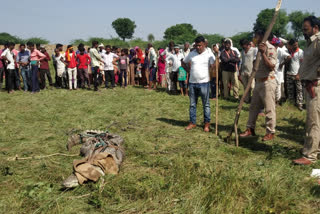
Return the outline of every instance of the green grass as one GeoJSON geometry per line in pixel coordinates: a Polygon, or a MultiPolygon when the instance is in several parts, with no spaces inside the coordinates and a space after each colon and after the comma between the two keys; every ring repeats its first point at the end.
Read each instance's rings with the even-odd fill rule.
{"type": "MultiPolygon", "coordinates": [[[[256,132],[261,137],[248,140],[241,140],[239,149],[224,140],[233,122],[237,102],[220,101],[219,125],[220,137],[215,137],[214,132],[207,134],[202,131],[202,107],[198,104],[198,128],[188,132],[183,129],[188,123],[188,98],[179,96],[170,96],[163,92],[147,91],[140,88],[129,87],[128,89],[104,90],[99,93],[83,90],[73,91],[50,89],[34,95],[20,92],[10,95],[0,92],[0,213],[320,213],[320,187],[316,185],[315,180],[309,178],[312,168],[320,168],[319,162],[311,167],[300,167],[291,165],[291,159],[299,157],[303,142],[305,113],[288,104],[277,108],[278,126],[277,138],[273,142],[262,143],[261,138],[265,133],[263,117],[258,119],[256,132]],[[8,161],[7,158],[17,155],[24,157],[57,153],[67,153],[66,146],[68,135],[72,130],[103,129],[109,126],[109,132],[120,134],[125,140],[126,157],[119,174],[115,176],[107,175],[97,183],[89,183],[69,191],[61,190],[61,183],[72,171],[73,157],[53,157],[37,160],[8,161]]],[[[248,115],[248,105],[246,105],[240,119],[240,129],[244,130],[248,115]]],[[[73,148],[70,154],[79,153],[79,146],[73,148]]],[[[214,121],[215,106],[212,101],[212,120],[214,121]]]]}

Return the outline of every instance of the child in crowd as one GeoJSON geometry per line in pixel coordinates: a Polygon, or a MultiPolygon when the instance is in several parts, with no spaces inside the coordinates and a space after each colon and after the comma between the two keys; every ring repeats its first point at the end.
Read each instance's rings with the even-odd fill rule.
{"type": "Polygon", "coordinates": [[[105,88],[108,89],[109,87],[109,82],[111,82],[111,88],[114,89],[116,85],[115,84],[115,75],[114,77],[115,72],[114,70],[116,66],[115,65],[118,60],[118,55],[114,54],[116,53],[111,52],[111,47],[112,46],[108,45],[106,47],[106,53],[101,54],[101,56],[104,62],[105,83],[105,88]]]}
{"type": "MultiPolygon", "coordinates": [[[[180,65],[178,72],[178,76],[179,86],[181,91],[181,95],[183,96],[187,96],[188,92],[187,86],[188,84],[187,77],[187,73],[185,69],[181,66],[180,65]]],[[[181,59],[181,63],[183,60],[184,59],[181,59]]]]}
{"type": "Polygon", "coordinates": [[[86,81],[89,89],[90,87],[90,85],[88,73],[88,66],[91,62],[91,60],[90,56],[86,53],[85,54],[85,49],[84,47],[80,47],[79,49],[79,53],[76,58],[77,58],[78,66],[78,73],[80,81],[80,86],[83,90],[85,87],[85,83],[86,81]]]}
{"type": "Polygon", "coordinates": [[[157,81],[157,69],[155,65],[155,63],[156,62],[152,61],[152,64],[150,68],[149,69],[150,73],[149,74],[149,90],[152,90],[152,83],[153,85],[153,89],[155,90],[157,86],[156,87],[157,81]]]}
{"type": "Polygon", "coordinates": [[[135,76],[136,78],[136,82],[138,86],[141,84],[142,78],[142,69],[141,60],[142,59],[138,58],[136,60],[136,72],[135,76]]]}
{"type": "Polygon", "coordinates": [[[54,59],[56,64],[57,83],[56,84],[57,88],[61,88],[63,84],[62,85],[62,80],[63,76],[66,76],[66,71],[65,58],[63,54],[62,54],[58,48],[56,48],[55,51],[54,59]]]}
{"type": "Polygon", "coordinates": [[[67,48],[67,50],[65,54],[66,62],[68,70],[69,86],[69,90],[73,90],[71,89],[77,90],[77,67],[76,58],[76,54],[73,49],[73,47],[72,45],[68,45],[67,48]],[[75,85],[74,86],[74,87],[71,86],[75,85]]]}
{"type": "Polygon", "coordinates": [[[127,72],[128,62],[128,58],[125,53],[125,51],[123,48],[121,51],[121,54],[119,58],[119,63],[118,61],[120,69],[119,82],[121,88],[123,86],[125,89],[127,86],[127,72]],[[123,78],[124,80],[124,87],[123,84],[123,78]]]}

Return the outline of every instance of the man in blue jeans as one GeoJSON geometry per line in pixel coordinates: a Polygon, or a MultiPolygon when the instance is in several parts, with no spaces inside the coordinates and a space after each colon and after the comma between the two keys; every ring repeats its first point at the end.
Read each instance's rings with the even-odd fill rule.
{"type": "Polygon", "coordinates": [[[32,87],[31,86],[31,72],[29,63],[30,53],[28,50],[25,50],[26,47],[25,44],[21,44],[20,47],[20,52],[18,53],[17,62],[20,66],[22,78],[23,79],[24,89],[25,92],[32,87]]]}
{"type": "Polygon", "coordinates": [[[195,50],[189,53],[187,57],[183,61],[184,67],[190,67],[189,87],[190,109],[189,107],[190,117],[190,124],[184,129],[190,130],[196,127],[196,114],[198,98],[200,95],[202,102],[204,114],[204,131],[209,133],[210,129],[210,104],[209,100],[210,88],[210,77],[209,70],[214,68],[215,57],[212,52],[206,49],[205,40],[204,36],[200,36],[195,39],[195,50]]]}

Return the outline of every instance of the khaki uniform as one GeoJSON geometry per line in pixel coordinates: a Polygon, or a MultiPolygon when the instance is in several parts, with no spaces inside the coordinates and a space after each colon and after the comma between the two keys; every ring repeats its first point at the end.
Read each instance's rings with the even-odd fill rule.
{"type": "Polygon", "coordinates": [[[320,155],[320,33],[317,33],[310,38],[304,51],[304,59],[299,70],[300,79],[305,83],[305,86],[307,86],[307,81],[312,81],[315,83],[313,88],[315,97],[313,99],[311,96],[310,91],[305,88],[306,108],[307,112],[306,127],[306,136],[303,151],[304,156],[311,161],[316,161],[319,153],[320,155]]]}
{"type": "MultiPolygon", "coordinates": [[[[247,127],[250,128],[255,129],[256,122],[258,115],[263,108],[265,109],[266,119],[266,133],[275,133],[276,121],[276,112],[275,97],[275,93],[277,85],[275,77],[275,70],[270,71],[270,70],[266,65],[263,59],[262,59],[259,66],[258,70],[256,74],[256,78],[255,87],[253,91],[253,94],[250,106],[249,121],[248,119],[247,127]]],[[[265,53],[268,58],[272,63],[272,64],[276,65],[277,61],[277,52],[275,47],[268,42],[266,42],[267,48],[266,53],[265,53]]]]}

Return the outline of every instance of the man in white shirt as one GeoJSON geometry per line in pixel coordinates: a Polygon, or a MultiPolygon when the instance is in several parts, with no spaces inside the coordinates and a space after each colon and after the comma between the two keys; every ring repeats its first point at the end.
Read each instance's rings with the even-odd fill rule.
{"type": "Polygon", "coordinates": [[[209,100],[210,86],[210,77],[209,70],[214,68],[215,58],[212,52],[206,51],[205,40],[204,36],[200,36],[195,39],[195,50],[189,53],[189,55],[183,60],[183,64],[186,69],[190,63],[189,93],[190,101],[190,106],[189,110],[190,116],[190,122],[186,129],[186,130],[190,130],[196,127],[196,112],[198,97],[200,96],[202,100],[203,107],[204,113],[204,131],[209,133],[210,129],[210,104],[209,100]]]}
{"type": "MultiPolygon", "coordinates": [[[[170,93],[172,90],[172,83],[170,78],[170,74],[172,71],[171,67],[166,62],[165,69],[166,73],[167,87],[167,91],[170,93]]],[[[173,51],[175,45],[173,41],[170,41],[168,47],[164,50],[166,51],[163,51],[161,55],[164,56],[165,54],[166,58],[167,58],[174,53],[174,49],[173,51]]]]}
{"type": "Polygon", "coordinates": [[[177,92],[177,88],[178,74],[179,68],[181,65],[181,59],[183,59],[184,58],[182,53],[180,53],[180,49],[179,46],[175,46],[174,49],[174,54],[173,54],[166,58],[167,63],[171,68],[172,66],[172,71],[169,76],[172,83],[172,89],[175,94],[177,92]]]}
{"type": "Polygon", "coordinates": [[[288,44],[289,44],[290,53],[291,55],[291,59],[288,71],[287,72],[286,78],[287,86],[287,92],[288,100],[294,101],[296,104],[299,110],[303,110],[302,105],[303,107],[303,90],[301,81],[298,74],[299,69],[301,64],[303,60],[303,51],[299,48],[298,41],[291,39],[288,44]]]}
{"type": "Polygon", "coordinates": [[[146,71],[145,70],[147,82],[148,85],[152,83],[153,82],[156,82],[156,78],[155,80],[153,80],[154,78],[156,74],[155,70],[157,69],[153,70],[153,74],[152,71],[152,69],[157,67],[157,54],[152,44],[150,43],[149,43],[147,48],[149,53],[148,54],[148,59],[149,65],[145,67],[146,71]],[[152,81],[150,79],[151,76],[149,75],[153,75],[151,79],[152,79],[152,81]]]}
{"type": "Polygon", "coordinates": [[[6,75],[7,81],[5,82],[9,85],[7,87],[8,93],[13,93],[14,82],[15,74],[15,66],[14,53],[12,52],[15,46],[15,44],[11,42],[8,44],[8,48],[3,51],[1,55],[1,58],[7,62],[7,67],[6,65],[7,71],[6,75]]]}
{"type": "Polygon", "coordinates": [[[213,50],[209,47],[209,43],[207,39],[205,39],[205,44],[206,50],[213,53],[213,50]]]}
{"type": "Polygon", "coordinates": [[[149,68],[151,68],[154,62],[155,67],[157,64],[157,54],[152,44],[150,42],[148,45],[148,49],[149,53],[148,56],[149,64],[149,68]]]}
{"type": "Polygon", "coordinates": [[[275,98],[277,103],[279,103],[281,99],[284,94],[283,92],[284,90],[284,66],[291,58],[289,53],[284,49],[280,47],[281,43],[280,39],[276,38],[273,38],[271,43],[274,45],[277,50],[277,63],[275,69],[275,73],[277,85],[276,92],[276,96],[275,98]]]}
{"type": "MultiPolygon", "coordinates": [[[[248,85],[249,80],[253,69],[253,65],[255,58],[256,60],[257,48],[251,46],[250,42],[247,40],[245,39],[240,41],[240,45],[241,45],[243,49],[241,55],[241,64],[240,71],[241,79],[244,89],[246,89],[248,85]]],[[[254,88],[254,80],[253,80],[248,94],[244,101],[247,103],[249,103],[251,99],[251,93],[254,88]]]]}
{"type": "Polygon", "coordinates": [[[104,63],[102,59],[100,54],[99,54],[97,49],[98,47],[98,41],[93,41],[92,44],[92,48],[91,48],[89,53],[90,53],[91,62],[92,70],[92,74],[94,87],[94,91],[98,91],[98,79],[100,62],[104,63]]]}
{"type": "Polygon", "coordinates": [[[99,54],[106,53],[106,51],[102,42],[98,47],[99,49],[98,53],[99,51],[99,54]]]}
{"type": "Polygon", "coordinates": [[[112,46],[108,45],[106,47],[106,53],[101,53],[101,56],[104,62],[105,81],[105,88],[108,89],[109,87],[108,85],[110,80],[111,83],[111,88],[113,89],[115,86],[115,79],[114,70],[114,66],[119,57],[115,54],[111,52],[111,47],[112,46]]]}
{"type": "Polygon", "coordinates": [[[189,49],[190,45],[189,42],[187,42],[184,44],[184,48],[181,52],[183,56],[183,58],[187,57],[187,56],[190,52],[190,47],[189,49]]]}

